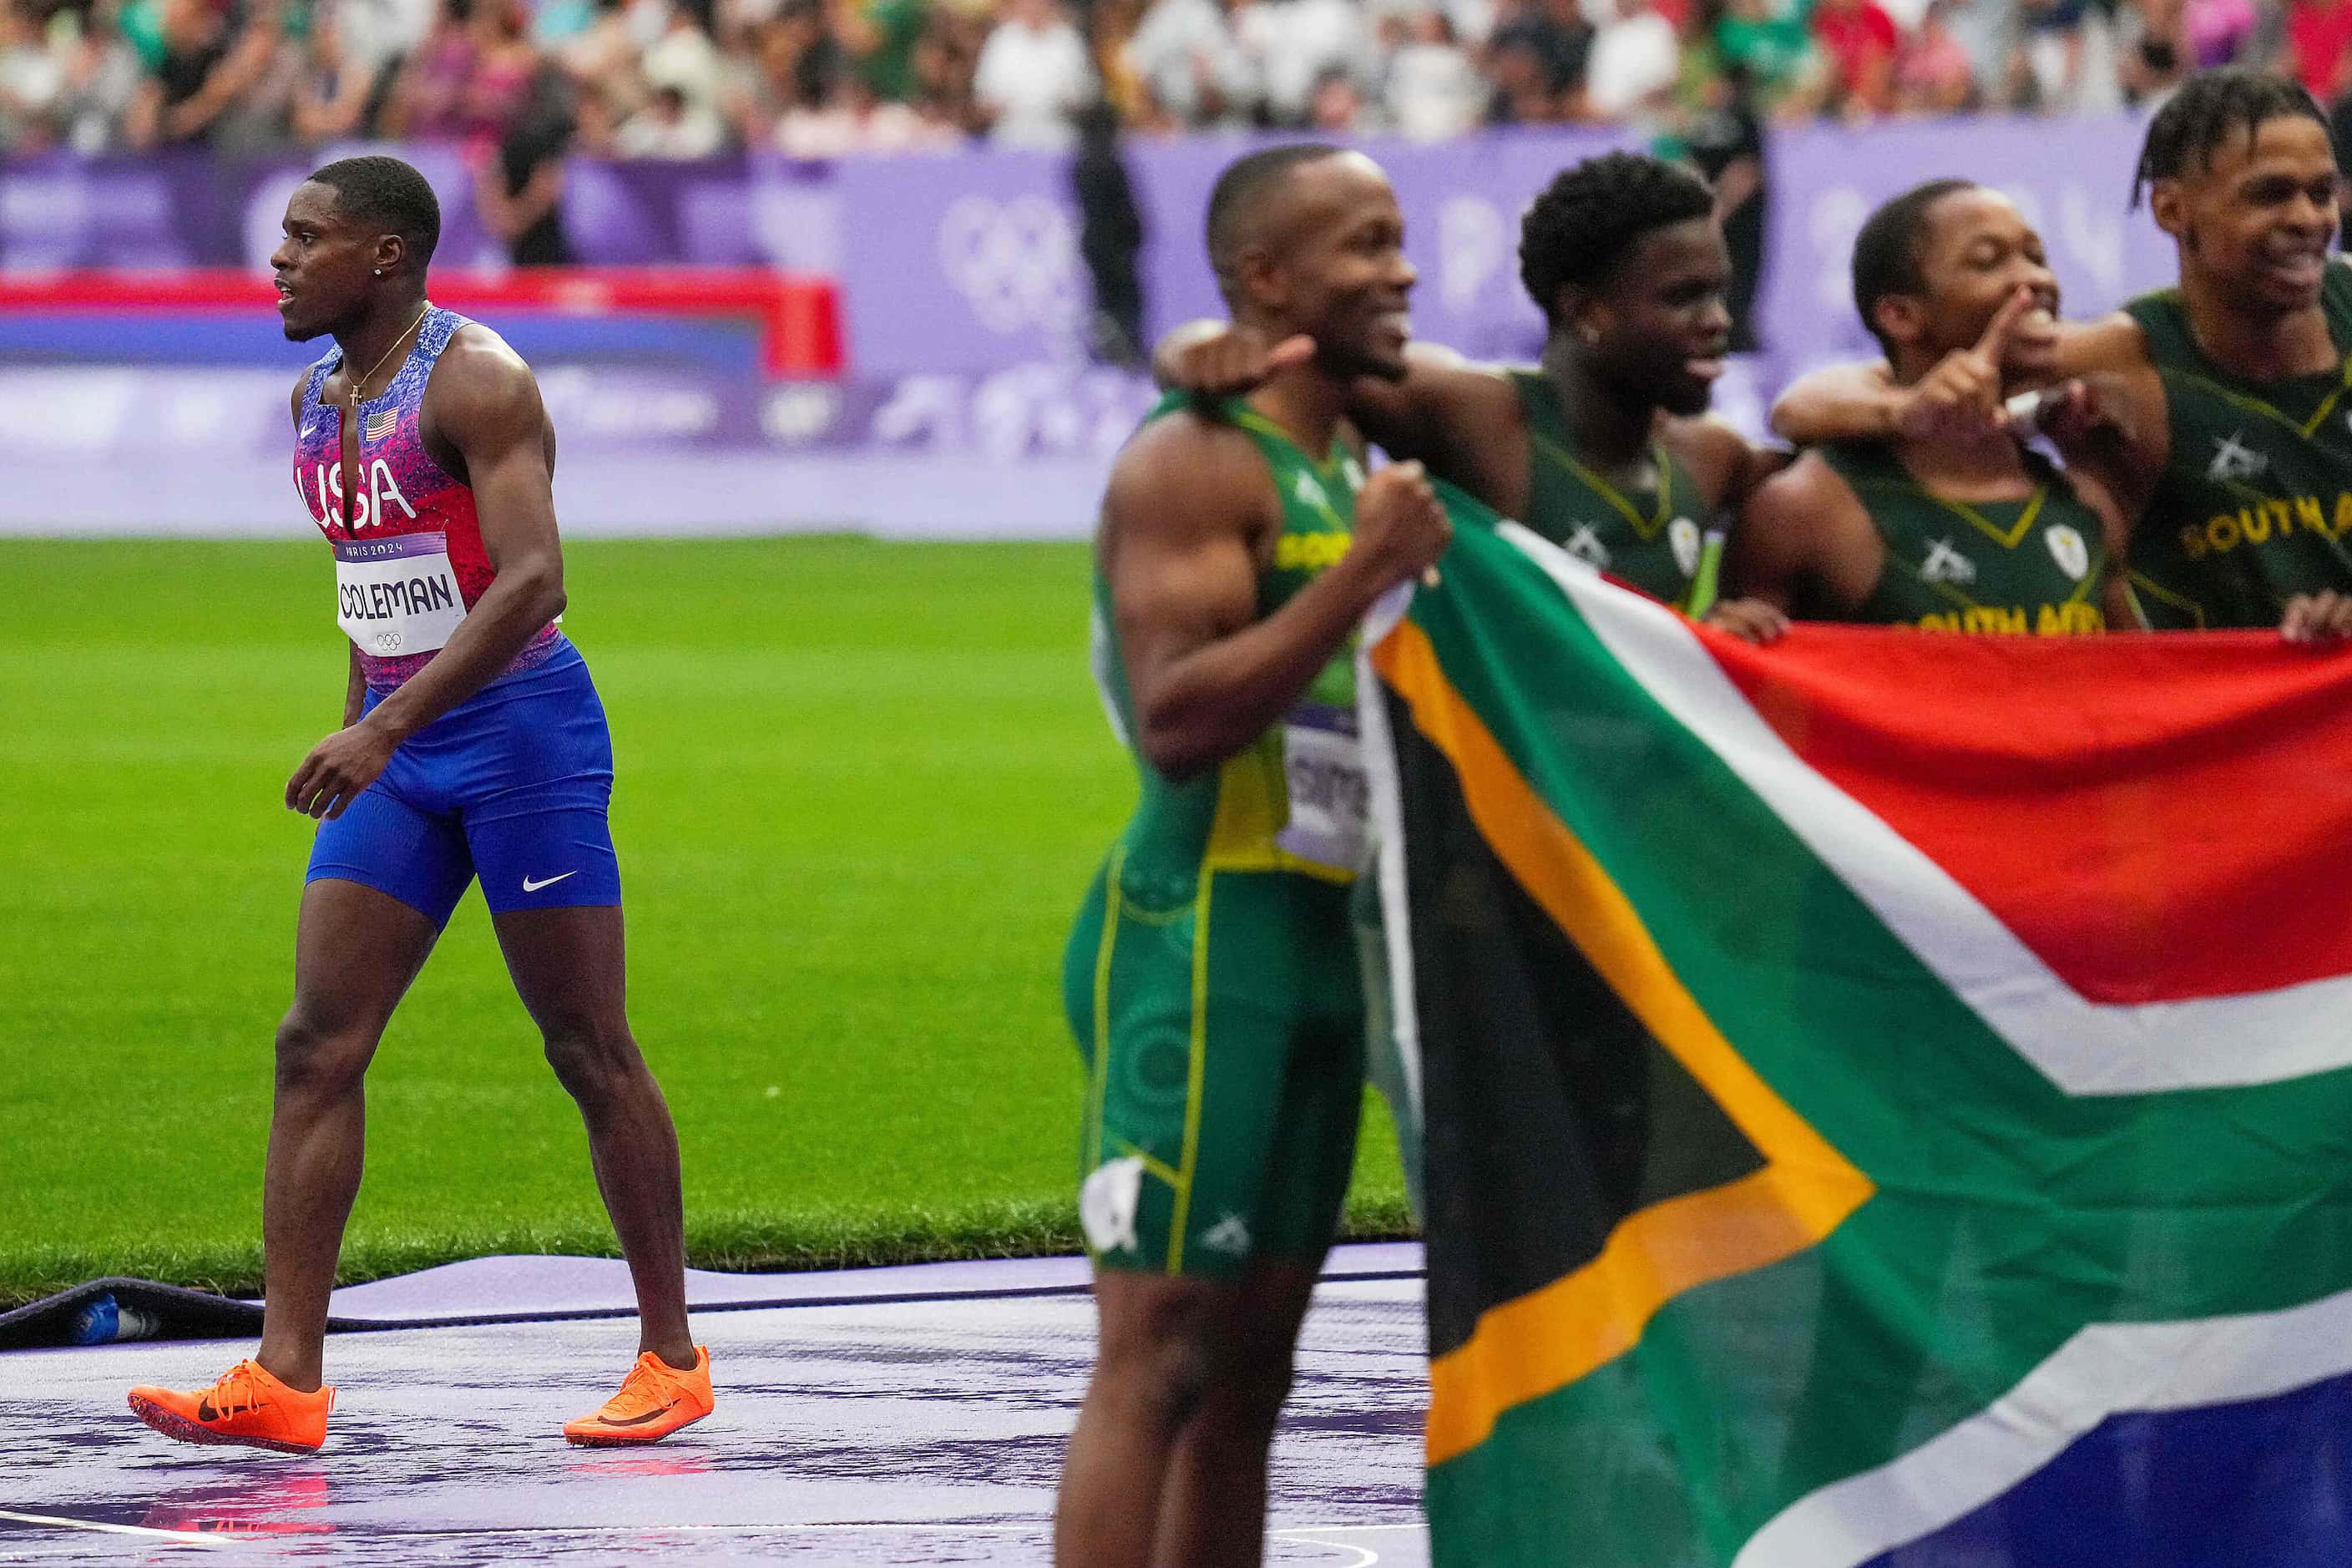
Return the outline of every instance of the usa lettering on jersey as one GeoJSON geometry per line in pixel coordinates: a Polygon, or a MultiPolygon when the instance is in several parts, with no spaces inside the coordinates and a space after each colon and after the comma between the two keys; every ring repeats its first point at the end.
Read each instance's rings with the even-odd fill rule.
{"type": "MultiPolygon", "coordinates": [[[[402,491],[388,463],[380,457],[364,466],[368,479],[367,489],[352,507],[348,527],[354,532],[382,523],[386,504],[396,506],[408,521],[415,521],[419,514],[402,491]]],[[[299,481],[306,503],[316,502],[310,508],[314,521],[323,527],[345,521],[342,516],[343,482],[341,464],[338,462],[322,462],[311,467],[299,481]]]]}

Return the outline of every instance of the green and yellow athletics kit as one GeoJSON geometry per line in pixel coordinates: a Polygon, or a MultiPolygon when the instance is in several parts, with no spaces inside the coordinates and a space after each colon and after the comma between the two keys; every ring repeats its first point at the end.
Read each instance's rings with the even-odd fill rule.
{"type": "Polygon", "coordinates": [[[1709,512],[1693,473],[1661,443],[1652,444],[1655,488],[1622,491],[1581,460],[1555,384],[1540,371],[1517,370],[1508,373],[1526,422],[1530,452],[1529,507],[1523,525],[1579,558],[1654,597],[1697,616],[1706,613],[1700,584],[1713,574],[1701,570],[1709,547],[1699,521],[1709,512]]]}
{"type": "MultiPolygon", "coordinates": [[[[1349,891],[1369,852],[1369,791],[1356,733],[1354,647],[1335,655],[1297,705],[1245,752],[1192,779],[1167,778],[1137,753],[1141,801],[1087,893],[1066,952],[1065,1004],[1089,1074],[1082,1149],[1081,1222],[1098,1267],[1227,1278],[1261,1256],[1318,1262],[1333,1237],[1351,1172],[1364,1084],[1364,1006],[1349,891]]],[[[1284,526],[1258,585],[1258,614],[1268,616],[1346,552],[1363,468],[1343,447],[1316,460],[1244,402],[1218,410],[1258,444],[1282,501],[1284,526]]],[[[1107,707],[1131,749],[1136,724],[1105,583],[1095,583],[1095,665],[1107,707]]],[[[1171,396],[1151,417],[1183,404],[1171,396]]]]}
{"type": "Polygon", "coordinates": [[[2159,629],[2275,626],[2290,597],[2329,590],[2352,592],[2352,270],[2332,261],[2322,283],[2322,304],[2340,364],[2315,375],[2263,382],[2237,378],[2212,363],[2197,347],[2177,289],[2145,296],[2128,305],[2164,385],[2169,429],[2169,456],[2131,541],[2131,586],[2142,617],[2159,629]]]}
{"type": "Polygon", "coordinates": [[[1838,441],[1815,449],[1853,491],[1885,542],[1885,563],[1869,597],[1850,618],[1860,623],[1985,634],[2080,635],[2106,630],[2099,590],[2107,564],[2105,533],[2099,515],[2081,501],[2064,478],[2035,453],[2024,454],[2036,487],[2025,500],[1969,503],[1937,498],[1914,479],[1892,448],[1882,443],[1838,441]]]}

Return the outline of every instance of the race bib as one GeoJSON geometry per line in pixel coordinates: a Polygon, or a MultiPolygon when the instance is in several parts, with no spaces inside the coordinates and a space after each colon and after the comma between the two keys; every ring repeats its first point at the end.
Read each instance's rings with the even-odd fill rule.
{"type": "Polygon", "coordinates": [[[445,534],[436,532],[335,542],[340,626],[362,653],[384,658],[434,651],[444,647],[466,616],[466,607],[447,553],[445,534]]]}
{"type": "Polygon", "coordinates": [[[1297,858],[1352,873],[1362,868],[1369,839],[1370,794],[1353,710],[1348,709],[1305,703],[1286,717],[1282,731],[1288,804],[1288,823],[1276,837],[1276,847],[1297,858]]]}

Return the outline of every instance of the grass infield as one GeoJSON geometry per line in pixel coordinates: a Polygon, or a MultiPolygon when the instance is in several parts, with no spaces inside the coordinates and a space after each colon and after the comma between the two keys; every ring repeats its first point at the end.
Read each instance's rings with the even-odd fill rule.
{"type": "MultiPolygon", "coordinates": [[[[1072,1249],[1080,1069],[1059,1013],[1058,954],[1080,890],[1134,798],[1130,767],[1109,736],[1085,675],[1086,556],[1076,546],[888,544],[843,537],[723,542],[578,542],[569,547],[570,616],[611,714],[619,762],[614,816],[628,900],[633,1022],[674,1109],[685,1152],[689,1260],[714,1268],[809,1268],[1072,1249]]],[[[243,1291],[257,1287],[272,1028],[290,996],[293,922],[310,827],[280,804],[294,763],[339,721],[344,664],[325,550],[311,542],[0,542],[0,1305],[112,1272],[243,1291]]],[[[386,1037],[370,1078],[368,1170],[341,1258],[346,1281],[493,1252],[613,1253],[578,1122],[507,982],[478,891],[469,895],[386,1037]]],[[[1405,1215],[1393,1142],[1376,1106],[1360,1153],[1349,1224],[1360,1234],[1400,1234],[1405,1215]]]]}

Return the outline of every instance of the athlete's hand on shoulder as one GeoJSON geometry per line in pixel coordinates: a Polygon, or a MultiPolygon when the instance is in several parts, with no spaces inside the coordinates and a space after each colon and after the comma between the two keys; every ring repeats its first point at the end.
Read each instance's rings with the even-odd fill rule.
{"type": "Polygon", "coordinates": [[[1278,372],[1305,362],[1315,351],[1312,338],[1297,334],[1276,342],[1249,327],[1227,326],[1213,330],[1178,329],[1160,343],[1152,360],[1155,378],[1164,388],[1215,398],[1242,395],[1256,388],[1278,372]]]}
{"type": "Polygon", "coordinates": [[[1372,572],[1381,590],[1419,575],[1442,555],[1452,541],[1453,526],[1418,461],[1390,464],[1368,480],[1357,498],[1351,554],[1360,554],[1372,572]]]}
{"type": "Polygon", "coordinates": [[[1738,598],[1719,600],[1703,617],[1703,622],[1758,646],[1766,646],[1780,639],[1790,628],[1790,617],[1777,606],[1760,599],[1738,598]]]}
{"type": "Polygon", "coordinates": [[[369,718],[331,733],[310,751],[289,782],[285,797],[288,807],[313,818],[334,819],[384,772],[399,742],[395,735],[369,718]]]}
{"type": "Polygon", "coordinates": [[[2352,595],[2326,591],[2314,595],[2296,595],[2288,601],[2279,629],[2283,639],[2293,644],[2335,645],[2352,637],[2352,595]]]}

